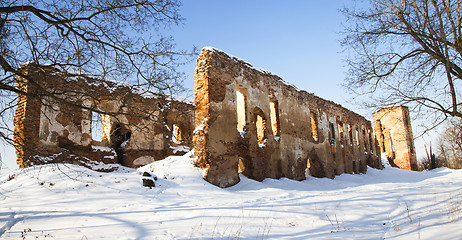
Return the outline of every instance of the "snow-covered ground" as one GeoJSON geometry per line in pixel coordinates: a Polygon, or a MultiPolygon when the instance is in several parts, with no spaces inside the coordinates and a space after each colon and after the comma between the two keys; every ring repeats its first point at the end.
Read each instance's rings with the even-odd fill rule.
{"type": "Polygon", "coordinates": [[[369,168],[366,175],[354,175],[344,174],[332,180],[313,178],[300,182],[287,179],[267,179],[262,182],[254,181],[241,176],[241,183],[223,190],[202,180],[199,170],[192,167],[189,155],[181,157],[170,157],[137,170],[125,169],[111,173],[99,173],[74,165],[55,165],[43,166],[16,171],[13,176],[0,178],[0,239],[7,239],[231,239],[462,239],[462,170],[440,169],[422,172],[413,172],[390,168],[379,170],[369,168]],[[147,170],[157,175],[156,188],[150,189],[142,186],[140,173],[147,170]]]}

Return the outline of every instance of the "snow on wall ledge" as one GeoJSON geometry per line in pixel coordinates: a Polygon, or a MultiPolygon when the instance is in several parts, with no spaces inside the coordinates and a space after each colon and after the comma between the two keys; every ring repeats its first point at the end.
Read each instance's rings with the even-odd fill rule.
{"type": "Polygon", "coordinates": [[[239,182],[239,173],[256,180],[286,177],[302,181],[308,175],[331,178],[342,173],[365,173],[367,165],[377,168],[381,168],[378,143],[373,133],[371,123],[363,117],[330,101],[322,99],[305,91],[301,91],[292,85],[285,82],[281,78],[266,71],[262,71],[239,59],[214,48],[205,47],[198,58],[195,73],[195,119],[196,131],[192,134],[197,159],[195,165],[204,169],[204,178],[211,183],[221,187],[229,187],[239,182]]]}

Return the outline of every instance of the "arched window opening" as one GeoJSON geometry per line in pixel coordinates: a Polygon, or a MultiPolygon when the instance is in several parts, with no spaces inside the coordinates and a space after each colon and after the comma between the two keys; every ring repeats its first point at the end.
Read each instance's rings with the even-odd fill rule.
{"type": "Polygon", "coordinates": [[[343,144],[344,142],[344,132],[343,123],[340,121],[337,122],[337,127],[338,129],[340,142],[343,144]]]}
{"type": "Polygon", "coordinates": [[[313,141],[318,141],[318,130],[317,117],[315,113],[313,112],[310,113],[311,128],[312,138],[315,140],[313,141]]]}
{"type": "Polygon", "coordinates": [[[240,156],[238,159],[238,173],[242,173],[244,172],[246,168],[245,169],[245,165],[242,158],[240,156]]]}
{"type": "Polygon", "coordinates": [[[279,121],[279,114],[278,101],[275,99],[270,99],[270,114],[271,124],[273,135],[276,139],[277,138],[280,136],[279,121]]]}
{"type": "Polygon", "coordinates": [[[264,133],[265,129],[265,122],[264,118],[260,115],[257,115],[256,125],[257,131],[257,136],[259,145],[260,144],[265,144],[265,137],[264,133]]]}
{"type": "Polygon", "coordinates": [[[181,129],[175,124],[173,124],[172,137],[172,141],[176,144],[180,144],[183,140],[181,129]]]}
{"type": "Polygon", "coordinates": [[[352,128],[350,124],[348,124],[348,130],[349,138],[349,142],[352,147],[353,144],[353,133],[352,128]]]}
{"type": "Polygon", "coordinates": [[[102,115],[99,109],[98,108],[97,111],[92,111],[91,122],[91,131],[92,139],[96,141],[101,141],[103,137],[102,115]]]}
{"type": "Polygon", "coordinates": [[[244,132],[244,129],[247,122],[246,115],[246,101],[245,88],[240,87],[236,87],[236,97],[237,125],[237,130],[240,132],[244,132]]]}
{"type": "Polygon", "coordinates": [[[124,155],[126,146],[128,145],[131,137],[131,132],[127,126],[123,124],[119,123],[114,123],[111,128],[110,135],[110,146],[115,149],[118,159],[119,164],[125,165],[124,164],[124,155]]]}
{"type": "Polygon", "coordinates": [[[128,128],[128,127],[123,124],[119,123],[116,123],[112,126],[111,131],[111,137],[110,135],[111,143],[112,147],[116,148],[120,147],[124,148],[128,143],[131,137],[131,132],[128,128]]]}
{"type": "Polygon", "coordinates": [[[266,128],[266,120],[263,113],[261,109],[257,108],[255,110],[255,122],[257,137],[257,141],[260,147],[262,147],[266,146],[267,138],[265,134],[266,128]]]}

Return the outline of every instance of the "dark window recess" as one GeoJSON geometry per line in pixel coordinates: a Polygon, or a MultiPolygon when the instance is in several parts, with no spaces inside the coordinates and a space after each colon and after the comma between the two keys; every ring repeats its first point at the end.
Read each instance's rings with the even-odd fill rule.
{"type": "Polygon", "coordinates": [[[335,130],[334,125],[333,123],[329,123],[330,135],[330,142],[331,144],[335,144],[335,130]]]}
{"type": "Polygon", "coordinates": [[[131,133],[129,129],[124,125],[119,123],[115,123],[112,127],[111,129],[110,140],[110,146],[115,149],[118,159],[119,164],[124,165],[123,158],[124,152],[125,152],[124,148],[128,143],[131,137],[131,133]]]}

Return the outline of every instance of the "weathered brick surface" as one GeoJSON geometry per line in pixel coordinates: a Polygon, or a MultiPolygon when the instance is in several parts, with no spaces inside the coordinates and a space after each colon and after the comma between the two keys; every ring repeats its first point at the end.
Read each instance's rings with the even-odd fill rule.
{"type": "Polygon", "coordinates": [[[385,108],[374,113],[373,118],[375,133],[382,151],[385,154],[391,165],[408,170],[417,170],[417,162],[410,118],[409,115],[409,109],[404,106],[396,106],[394,107],[385,108]]]}
{"type": "Polygon", "coordinates": [[[27,65],[23,69],[35,82],[28,82],[21,78],[17,78],[18,85],[28,92],[31,96],[19,96],[19,104],[16,110],[14,123],[18,162],[19,167],[23,167],[50,162],[72,162],[91,167],[97,163],[117,163],[131,167],[138,167],[174,154],[182,154],[192,147],[192,133],[194,125],[194,108],[191,104],[174,100],[169,100],[163,95],[145,95],[128,85],[81,76],[63,76],[53,68],[39,68],[32,65],[27,65]],[[102,111],[108,114],[103,114],[103,138],[101,142],[92,140],[92,110],[102,111]],[[173,125],[181,136],[181,141],[173,141],[173,125]],[[53,96],[41,96],[41,88],[55,92],[53,96]]]}
{"type": "Polygon", "coordinates": [[[311,175],[319,177],[333,177],[344,172],[351,173],[365,172],[367,164],[376,167],[381,167],[377,150],[378,146],[373,133],[371,123],[363,117],[332,102],[325,100],[287,84],[277,76],[255,69],[251,65],[212,48],[204,48],[197,60],[197,67],[195,71],[195,123],[194,142],[197,166],[205,169],[204,178],[210,182],[221,187],[231,186],[239,181],[238,171],[251,178],[258,180],[285,177],[300,180],[305,179],[308,164],[311,175]]]}
{"type": "Polygon", "coordinates": [[[29,92],[31,96],[22,95],[18,96],[18,106],[15,111],[14,124],[14,139],[17,157],[17,163],[21,168],[31,164],[30,159],[27,157],[36,153],[37,145],[39,137],[39,127],[41,102],[32,96],[37,92],[34,85],[24,81],[18,80],[17,82],[18,88],[22,91],[29,92]]]}
{"type": "Polygon", "coordinates": [[[198,59],[195,74],[195,107],[185,102],[170,100],[161,95],[147,97],[128,86],[87,77],[62,76],[53,69],[37,69],[32,66],[25,67],[37,82],[32,84],[18,78],[18,83],[32,93],[42,88],[52,90],[57,94],[52,97],[33,98],[20,96],[15,118],[15,137],[18,143],[18,162],[21,167],[50,162],[69,162],[98,167],[100,163],[118,163],[131,167],[137,167],[173,154],[182,154],[194,145],[197,158],[195,165],[204,169],[204,179],[220,187],[231,186],[239,181],[239,172],[256,180],[285,177],[298,180],[304,180],[308,172],[311,176],[332,178],[343,173],[358,173],[366,171],[367,165],[378,168],[382,168],[378,155],[378,146],[372,131],[371,123],[363,117],[334,103],[297,89],[276,76],[254,68],[249,64],[211,48],[204,48],[198,59]],[[100,110],[106,113],[103,117],[103,137],[101,141],[91,140],[91,110],[100,110]]]}

